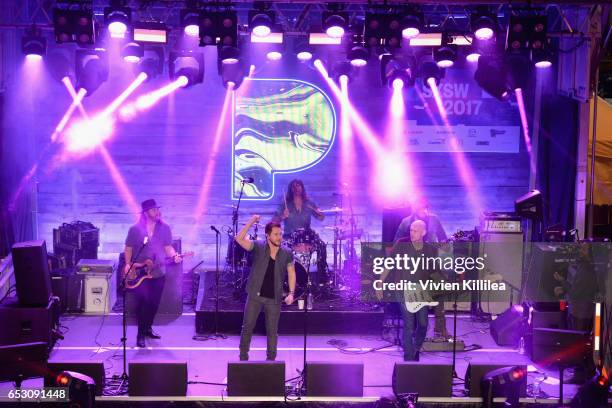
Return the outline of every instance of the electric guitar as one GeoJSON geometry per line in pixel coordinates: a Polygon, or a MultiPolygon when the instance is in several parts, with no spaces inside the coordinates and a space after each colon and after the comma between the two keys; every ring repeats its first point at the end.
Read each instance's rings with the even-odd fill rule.
{"type": "MultiPolygon", "coordinates": [[[[143,262],[135,262],[130,271],[125,278],[125,289],[134,289],[141,285],[146,279],[150,279],[153,277],[151,271],[163,264],[173,264],[173,257],[166,257],[163,263],[155,262],[151,259],[147,259],[143,262]]],[[[190,257],[194,255],[194,251],[181,254],[176,254],[182,258],[190,257]]]]}
{"type": "Polygon", "coordinates": [[[416,290],[405,290],[404,293],[405,303],[407,310],[411,313],[415,313],[425,306],[436,306],[439,302],[433,300],[429,292],[422,290],[421,286],[416,284],[416,290]]]}

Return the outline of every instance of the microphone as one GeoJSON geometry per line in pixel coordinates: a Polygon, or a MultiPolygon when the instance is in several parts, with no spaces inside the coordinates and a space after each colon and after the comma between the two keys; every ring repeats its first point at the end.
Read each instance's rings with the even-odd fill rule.
{"type": "Polygon", "coordinates": [[[143,246],[147,244],[149,240],[149,237],[147,236],[145,236],[143,242],[143,246]]]}
{"type": "Polygon", "coordinates": [[[247,177],[242,180],[241,179],[241,183],[245,184],[249,184],[254,182],[254,178],[252,177],[247,177]]]}
{"type": "Polygon", "coordinates": [[[220,231],[213,225],[211,225],[210,228],[218,234],[220,234],[220,231]]]}

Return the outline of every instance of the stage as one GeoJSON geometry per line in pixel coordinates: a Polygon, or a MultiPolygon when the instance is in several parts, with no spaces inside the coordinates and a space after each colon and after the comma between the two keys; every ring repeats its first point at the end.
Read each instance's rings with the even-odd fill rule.
{"type": "MultiPolygon", "coordinates": [[[[148,340],[145,350],[134,347],[136,329],[132,324],[128,328],[127,362],[142,361],[164,361],[187,362],[188,372],[187,396],[166,398],[114,396],[118,383],[116,379],[122,373],[121,330],[121,314],[115,313],[105,317],[99,316],[65,315],[60,320],[65,339],[57,342],[48,361],[100,361],[104,363],[107,385],[104,391],[108,395],[96,398],[100,406],[151,406],[151,401],[172,401],[181,406],[231,406],[238,401],[243,401],[245,406],[260,406],[262,398],[251,398],[227,397],[226,385],[212,385],[204,383],[227,384],[227,363],[238,359],[238,336],[233,334],[224,339],[201,341],[194,340],[194,312],[186,312],[177,317],[158,316],[154,329],[162,336],[162,340],[148,340]]],[[[381,397],[393,397],[391,383],[394,364],[402,361],[402,350],[381,338],[381,334],[356,335],[334,334],[331,327],[328,334],[310,335],[307,340],[307,361],[351,362],[364,363],[364,379],[363,398],[349,398],[352,407],[374,407],[381,397]]],[[[537,381],[549,399],[538,398],[538,403],[553,406],[558,396],[558,375],[556,371],[533,366],[528,357],[511,348],[498,347],[491,337],[486,323],[472,321],[469,315],[461,314],[457,320],[458,338],[464,341],[468,349],[480,347],[472,351],[456,353],[456,373],[463,379],[469,363],[484,363],[495,364],[506,362],[510,365],[529,364],[528,390],[532,390],[532,384],[537,381]]],[[[286,361],[285,379],[295,378],[303,363],[303,336],[298,334],[279,336],[278,360],[286,361]]],[[[434,397],[418,399],[425,406],[447,406],[460,407],[479,406],[481,399],[468,398],[461,379],[454,379],[452,398],[434,397]]],[[[250,357],[250,361],[265,360],[266,336],[256,335],[253,339],[250,357]]],[[[451,363],[452,352],[423,352],[420,358],[421,363],[451,363]]],[[[333,405],[341,401],[346,402],[348,398],[325,398],[303,397],[304,404],[314,403],[318,406],[333,405]]],[[[564,387],[565,398],[570,399],[576,391],[576,386],[569,384],[564,387]]],[[[24,381],[24,387],[42,386],[42,379],[24,381]]],[[[10,387],[10,383],[1,383],[0,388],[4,394],[10,387]]],[[[524,403],[536,407],[534,398],[525,398],[524,403]]],[[[431,315],[428,337],[432,335],[433,315],[431,315]]],[[[452,330],[452,319],[447,315],[447,326],[452,330]]],[[[284,398],[263,398],[267,401],[282,401],[284,398]]]]}

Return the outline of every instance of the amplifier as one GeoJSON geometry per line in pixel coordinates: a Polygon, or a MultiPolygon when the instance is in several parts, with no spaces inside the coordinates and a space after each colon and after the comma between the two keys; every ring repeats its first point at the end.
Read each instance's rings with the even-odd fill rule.
{"type": "Polygon", "coordinates": [[[80,249],[75,246],[59,243],[54,246],[54,255],[63,259],[65,268],[75,267],[80,260],[84,258],[87,259],[97,259],[97,248],[92,245],[88,245],[80,249]]]}
{"type": "Polygon", "coordinates": [[[88,314],[108,314],[112,309],[116,301],[116,291],[114,274],[81,274],[84,278],[84,289],[85,293],[84,300],[84,312],[88,314]]]}
{"type": "Polygon", "coordinates": [[[113,274],[115,267],[115,261],[110,260],[86,259],[82,259],[78,261],[76,271],[80,274],[113,274]]]}
{"type": "Polygon", "coordinates": [[[99,244],[99,229],[89,222],[75,221],[68,224],[64,222],[57,230],[57,234],[54,230],[54,244],[57,239],[57,243],[74,246],[80,249],[88,245],[92,245],[97,248],[99,244]]]}

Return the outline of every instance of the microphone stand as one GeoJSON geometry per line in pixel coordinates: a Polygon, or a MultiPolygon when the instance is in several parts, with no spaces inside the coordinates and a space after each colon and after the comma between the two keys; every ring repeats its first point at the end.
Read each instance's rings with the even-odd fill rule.
{"type": "MultiPolygon", "coordinates": [[[[232,217],[232,225],[233,231],[232,235],[231,256],[231,264],[232,276],[236,277],[236,262],[235,258],[236,244],[235,238],[238,232],[238,216],[241,200],[243,195],[245,182],[244,183],[244,179],[241,183],[241,187],[239,196],[238,201],[236,206],[233,210],[232,217]]],[[[240,278],[240,285],[242,285],[243,275],[240,278]]]]}
{"type": "Polygon", "coordinates": [[[216,260],[215,283],[216,290],[215,299],[214,326],[214,333],[206,338],[209,339],[213,338],[216,339],[220,338],[225,340],[227,337],[219,332],[218,326],[219,304],[219,283],[220,271],[219,267],[220,251],[220,231],[212,225],[211,228],[215,233],[216,243],[216,260]]]}
{"type": "Polygon", "coordinates": [[[302,383],[300,388],[299,393],[298,399],[306,394],[306,390],[307,384],[306,385],[307,356],[307,348],[308,326],[308,311],[309,303],[308,305],[309,296],[311,293],[312,288],[312,284],[310,270],[310,266],[313,252],[309,252],[308,262],[305,266],[307,277],[307,282],[306,289],[304,293],[304,308],[303,319],[304,323],[303,336],[303,368],[300,374],[301,379],[302,383]]]}
{"type": "Polygon", "coordinates": [[[123,294],[122,305],[122,339],[121,337],[123,360],[123,371],[121,377],[122,382],[119,389],[122,389],[124,382],[130,381],[127,372],[127,355],[126,351],[127,333],[126,299],[127,295],[126,281],[129,274],[132,270],[136,260],[139,256],[148,241],[144,241],[136,253],[132,258],[130,266],[127,273],[123,277],[121,281],[121,286],[123,294]]]}

